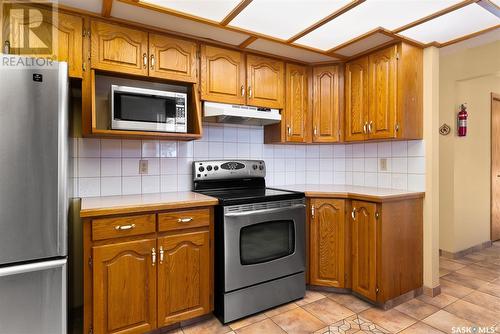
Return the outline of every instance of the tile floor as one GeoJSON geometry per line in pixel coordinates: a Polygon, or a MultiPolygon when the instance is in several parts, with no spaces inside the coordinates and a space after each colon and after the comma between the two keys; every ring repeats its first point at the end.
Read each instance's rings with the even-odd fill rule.
{"type": "Polygon", "coordinates": [[[257,334],[292,333],[410,333],[452,333],[453,327],[486,327],[495,327],[484,331],[473,331],[468,333],[500,333],[500,241],[491,247],[456,260],[440,258],[440,272],[442,293],[435,297],[421,296],[387,311],[380,310],[351,295],[309,291],[303,299],[224,326],[214,317],[168,332],[175,334],[217,334],[232,333],[257,334]]]}

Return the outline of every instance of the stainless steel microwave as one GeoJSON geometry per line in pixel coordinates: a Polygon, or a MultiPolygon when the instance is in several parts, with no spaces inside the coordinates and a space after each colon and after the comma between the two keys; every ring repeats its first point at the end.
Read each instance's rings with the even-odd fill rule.
{"type": "Polygon", "coordinates": [[[183,93],[156,90],[124,86],[112,85],[110,98],[111,106],[111,128],[119,130],[151,131],[160,132],[170,132],[187,133],[187,94],[183,93]]]}

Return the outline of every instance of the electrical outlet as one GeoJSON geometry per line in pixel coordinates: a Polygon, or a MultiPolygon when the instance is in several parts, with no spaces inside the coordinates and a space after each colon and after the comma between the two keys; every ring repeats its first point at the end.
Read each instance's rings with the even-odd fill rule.
{"type": "Polygon", "coordinates": [[[140,160],[139,163],[139,174],[148,174],[148,160],[140,160]]]}
{"type": "Polygon", "coordinates": [[[380,171],[386,171],[388,170],[387,163],[387,158],[380,158],[379,161],[380,167],[380,171]]]}

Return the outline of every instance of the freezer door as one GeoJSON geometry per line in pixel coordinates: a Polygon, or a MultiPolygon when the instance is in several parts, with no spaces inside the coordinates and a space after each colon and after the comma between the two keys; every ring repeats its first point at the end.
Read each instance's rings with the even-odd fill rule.
{"type": "Polygon", "coordinates": [[[0,64],[0,241],[0,265],[18,262],[66,255],[67,200],[66,195],[68,126],[67,89],[67,63],[54,63],[54,68],[24,68],[20,66],[13,68],[0,64]]]}
{"type": "Polygon", "coordinates": [[[33,333],[48,334],[66,334],[66,259],[55,260],[0,268],[0,333],[19,334],[33,333]]]}

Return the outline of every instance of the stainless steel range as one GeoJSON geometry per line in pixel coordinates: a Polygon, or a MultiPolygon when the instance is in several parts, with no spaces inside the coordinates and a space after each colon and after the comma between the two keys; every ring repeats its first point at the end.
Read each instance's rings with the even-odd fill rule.
{"type": "Polygon", "coordinates": [[[267,188],[265,184],[265,161],[246,160],[244,161],[198,161],[193,163],[194,190],[220,199],[215,211],[215,313],[224,324],[281,304],[304,297],[305,291],[305,200],[303,193],[267,188]]]}

